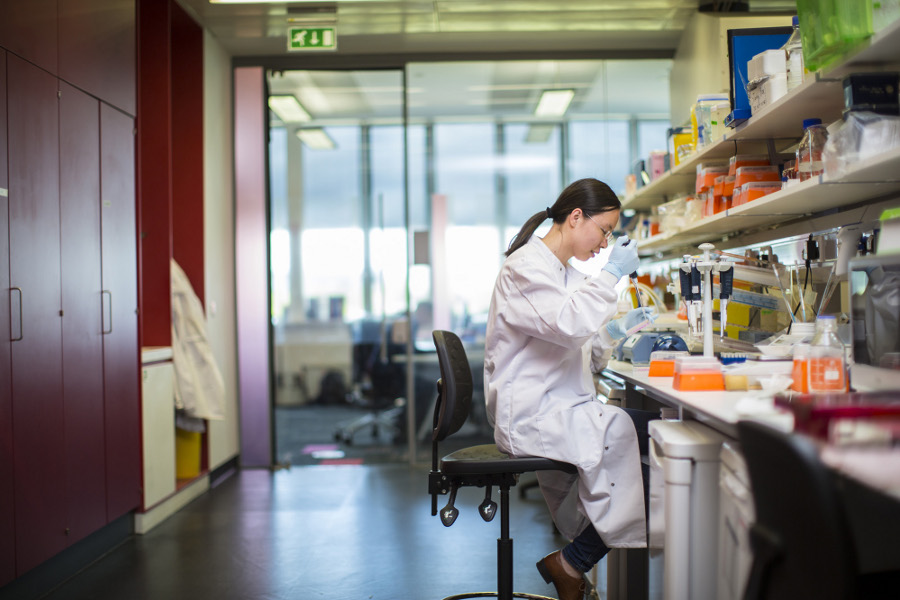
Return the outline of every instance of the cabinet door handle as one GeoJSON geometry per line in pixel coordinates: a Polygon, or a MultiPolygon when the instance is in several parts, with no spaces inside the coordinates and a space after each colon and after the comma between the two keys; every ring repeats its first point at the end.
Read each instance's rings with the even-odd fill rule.
{"type": "Polygon", "coordinates": [[[12,287],[10,290],[10,305],[12,308],[13,300],[12,302],[13,292],[17,292],[18,298],[18,335],[13,335],[10,339],[11,342],[21,341],[24,335],[23,326],[23,297],[21,288],[17,287],[12,287]]]}
{"type": "Polygon", "coordinates": [[[102,313],[103,315],[102,332],[104,335],[112,333],[113,329],[112,320],[112,295],[110,291],[106,290],[102,290],[101,293],[102,298],[109,298],[106,302],[101,301],[104,304],[102,313]]]}

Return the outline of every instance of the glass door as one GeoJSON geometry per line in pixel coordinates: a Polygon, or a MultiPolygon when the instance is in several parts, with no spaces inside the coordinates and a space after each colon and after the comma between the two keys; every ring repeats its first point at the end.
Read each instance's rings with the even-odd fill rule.
{"type": "Polygon", "coordinates": [[[406,353],[409,334],[407,294],[407,245],[402,71],[339,71],[300,70],[271,73],[268,77],[270,118],[269,143],[271,319],[274,350],[274,388],[276,423],[276,455],[279,463],[296,464],[364,463],[404,460],[407,452],[406,353]]]}

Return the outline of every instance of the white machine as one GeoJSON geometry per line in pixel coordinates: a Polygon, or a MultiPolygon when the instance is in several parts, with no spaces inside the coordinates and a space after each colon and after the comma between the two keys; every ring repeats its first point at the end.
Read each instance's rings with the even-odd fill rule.
{"type": "Polygon", "coordinates": [[[674,421],[656,420],[650,422],[650,500],[649,533],[651,550],[663,543],[663,595],[666,600],[716,600],[719,493],[719,457],[722,444],[727,438],[715,431],[695,421],[674,421]]]}

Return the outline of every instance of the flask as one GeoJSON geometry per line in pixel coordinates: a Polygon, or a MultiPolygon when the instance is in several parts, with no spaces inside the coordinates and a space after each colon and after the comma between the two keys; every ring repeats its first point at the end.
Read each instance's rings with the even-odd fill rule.
{"type": "Polygon", "coordinates": [[[793,32],[792,33],[782,48],[785,53],[787,78],[787,90],[789,91],[800,85],[803,81],[805,67],[803,59],[801,34],[800,33],[798,16],[794,15],[792,19],[793,32]]]}
{"type": "Polygon", "coordinates": [[[837,324],[834,316],[819,316],[816,321],[816,333],[809,347],[808,372],[808,388],[810,393],[838,393],[847,391],[847,382],[844,346],[837,335],[837,324]]]}
{"type": "Polygon", "coordinates": [[[803,181],[822,174],[824,169],[824,164],[822,155],[828,136],[826,127],[822,123],[820,119],[804,119],[803,124],[804,132],[803,137],[796,152],[795,168],[799,179],[803,181]]]}

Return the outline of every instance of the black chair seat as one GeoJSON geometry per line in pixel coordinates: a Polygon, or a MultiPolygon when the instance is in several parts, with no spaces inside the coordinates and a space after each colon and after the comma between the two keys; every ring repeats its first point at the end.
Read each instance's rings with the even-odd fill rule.
{"type": "Polygon", "coordinates": [[[575,474],[577,470],[572,464],[539,457],[525,457],[513,458],[500,451],[494,444],[486,444],[464,448],[443,457],[440,464],[440,470],[447,475],[462,475],[521,474],[526,472],[546,470],[557,470],[575,474]]]}

